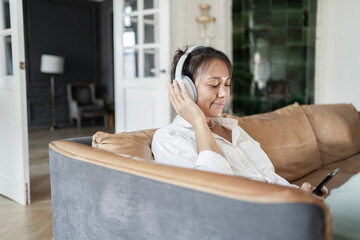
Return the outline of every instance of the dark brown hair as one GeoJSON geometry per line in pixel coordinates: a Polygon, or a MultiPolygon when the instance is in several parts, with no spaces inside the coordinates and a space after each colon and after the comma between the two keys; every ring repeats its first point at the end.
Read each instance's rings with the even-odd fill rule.
{"type": "MultiPolygon", "coordinates": [[[[201,74],[207,70],[210,64],[214,59],[218,59],[222,61],[226,64],[230,78],[232,74],[232,65],[228,57],[221,51],[215,49],[211,47],[204,47],[202,48],[198,48],[191,52],[187,57],[184,63],[182,70],[182,75],[185,75],[191,78],[194,83],[196,77],[201,74]]],[[[174,56],[171,68],[171,82],[175,77],[176,66],[181,56],[187,51],[188,47],[186,47],[184,51],[180,49],[176,51],[174,56]]]]}

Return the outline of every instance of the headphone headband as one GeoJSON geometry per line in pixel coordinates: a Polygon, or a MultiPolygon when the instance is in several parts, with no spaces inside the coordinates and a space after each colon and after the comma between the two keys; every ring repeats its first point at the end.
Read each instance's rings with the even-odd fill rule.
{"type": "Polygon", "coordinates": [[[175,78],[176,80],[180,80],[182,78],[182,74],[183,66],[188,55],[195,50],[201,48],[205,48],[205,47],[200,45],[196,45],[191,47],[180,57],[180,58],[176,66],[175,74],[175,78]]]}

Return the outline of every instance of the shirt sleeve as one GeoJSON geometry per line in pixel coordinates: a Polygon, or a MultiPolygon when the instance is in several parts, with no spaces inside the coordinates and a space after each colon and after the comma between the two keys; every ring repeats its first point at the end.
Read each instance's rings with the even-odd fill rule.
{"type": "Polygon", "coordinates": [[[161,129],[155,132],[152,142],[152,146],[151,146],[155,161],[159,163],[201,170],[220,173],[225,174],[232,175],[233,173],[229,163],[223,156],[219,154],[209,150],[201,151],[199,154],[196,142],[188,137],[177,132],[166,129],[161,129]]]}
{"type": "Polygon", "coordinates": [[[215,152],[208,150],[204,150],[199,153],[196,163],[195,167],[196,169],[208,171],[220,173],[231,175],[233,174],[233,172],[231,168],[229,163],[227,161],[223,156],[215,152]]]}

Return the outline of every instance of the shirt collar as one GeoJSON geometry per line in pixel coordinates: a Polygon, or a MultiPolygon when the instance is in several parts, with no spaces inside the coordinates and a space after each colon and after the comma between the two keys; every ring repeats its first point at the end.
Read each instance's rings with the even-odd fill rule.
{"type": "MultiPolygon", "coordinates": [[[[230,118],[213,118],[216,125],[220,125],[230,130],[231,130],[236,126],[238,125],[238,121],[234,119],[230,118]]],[[[184,127],[187,128],[192,128],[192,125],[187,121],[179,115],[177,115],[173,121],[173,123],[184,127]]]]}
{"type": "Polygon", "coordinates": [[[173,120],[173,124],[179,125],[184,127],[187,128],[192,128],[192,125],[187,121],[179,115],[176,115],[175,119],[173,120]]]}
{"type": "Polygon", "coordinates": [[[238,125],[238,121],[236,119],[228,118],[214,118],[214,122],[216,125],[220,125],[230,130],[231,130],[236,126],[238,125]]]}

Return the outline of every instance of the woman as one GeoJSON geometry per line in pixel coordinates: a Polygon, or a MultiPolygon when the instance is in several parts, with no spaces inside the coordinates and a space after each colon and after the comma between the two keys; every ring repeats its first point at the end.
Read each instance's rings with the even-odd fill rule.
{"type": "MultiPolygon", "coordinates": [[[[197,92],[197,100],[193,101],[189,95],[188,90],[182,82],[180,88],[177,80],[173,80],[173,84],[169,84],[169,98],[177,114],[173,123],[156,131],[152,143],[152,149],[155,161],[166,164],[244,177],[260,181],[288,186],[293,186],[283,178],[275,173],[274,167],[265,152],[261,149],[260,144],[253,139],[239,126],[237,121],[233,119],[221,118],[222,111],[230,95],[230,91],[232,68],[231,62],[225,54],[210,47],[195,47],[189,52],[178,50],[173,58],[171,78],[175,79],[176,70],[189,77],[194,84],[197,92]],[[177,62],[183,62],[180,70],[177,62]],[[180,59],[183,55],[187,60],[180,59]]],[[[311,193],[314,188],[310,183],[304,183],[300,189],[311,193]]],[[[323,198],[328,194],[328,190],[323,187],[323,198]]]]}

